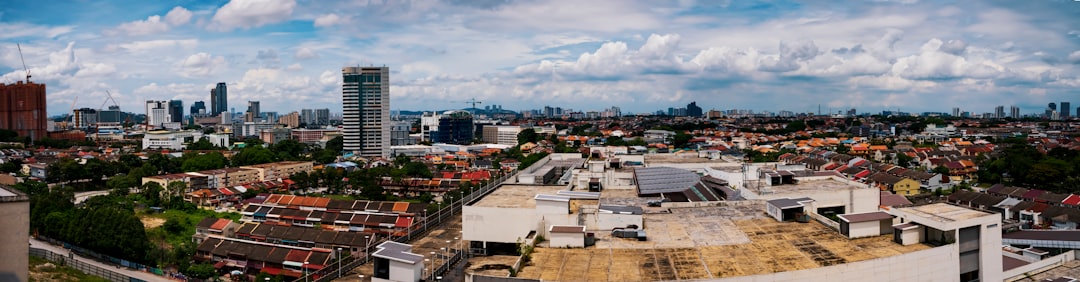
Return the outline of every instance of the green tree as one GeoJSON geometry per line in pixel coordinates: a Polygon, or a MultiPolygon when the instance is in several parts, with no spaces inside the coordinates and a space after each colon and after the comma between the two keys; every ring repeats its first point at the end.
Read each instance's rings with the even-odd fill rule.
{"type": "Polygon", "coordinates": [[[188,150],[215,150],[222,148],[215,146],[210,142],[208,138],[204,137],[197,141],[187,145],[186,148],[188,150]]]}
{"type": "Polygon", "coordinates": [[[672,139],[672,144],[674,148],[686,148],[689,142],[693,137],[693,136],[684,132],[678,132],[680,133],[676,133],[672,139]]]}
{"type": "Polygon", "coordinates": [[[211,152],[204,154],[198,154],[184,160],[181,166],[181,170],[185,172],[189,172],[225,168],[229,160],[219,152],[211,152]]]}
{"type": "Polygon", "coordinates": [[[338,136],[326,142],[326,147],[325,149],[335,153],[336,156],[338,153],[343,151],[343,138],[342,136],[338,136]]]}
{"type": "Polygon", "coordinates": [[[536,131],[531,128],[525,128],[517,135],[517,139],[519,145],[531,142],[535,143],[539,140],[539,136],[536,131]]]}
{"type": "Polygon", "coordinates": [[[271,146],[271,151],[276,152],[278,156],[277,158],[281,160],[300,160],[306,152],[306,145],[302,144],[295,140],[290,139],[286,139],[276,143],[271,146]]]}
{"type": "MultiPolygon", "coordinates": [[[[192,265],[184,271],[184,274],[191,277],[201,279],[208,279],[217,275],[214,266],[208,263],[201,263],[192,265]]],[[[259,281],[264,281],[262,280],[256,280],[259,281]]]]}
{"type": "Polygon", "coordinates": [[[276,161],[276,155],[268,149],[260,146],[255,146],[251,147],[246,147],[232,157],[231,161],[233,166],[242,166],[266,163],[268,163],[276,161]]]}

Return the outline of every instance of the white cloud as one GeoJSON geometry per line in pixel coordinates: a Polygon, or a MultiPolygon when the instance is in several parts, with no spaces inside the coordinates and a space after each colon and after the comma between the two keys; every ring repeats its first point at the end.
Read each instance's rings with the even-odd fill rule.
{"type": "Polygon", "coordinates": [[[226,67],[226,62],[224,57],[218,56],[213,56],[209,54],[200,52],[189,56],[179,64],[179,72],[186,77],[206,77],[211,75],[216,71],[226,67]]]}
{"type": "Polygon", "coordinates": [[[162,33],[170,29],[167,23],[161,21],[161,17],[158,15],[153,15],[144,20],[135,21],[122,24],[112,31],[106,31],[106,34],[113,36],[118,35],[139,36],[162,33]]]}
{"type": "Polygon", "coordinates": [[[306,47],[302,47],[297,49],[294,55],[295,59],[309,59],[318,58],[318,56],[315,52],[315,51],[309,48],[306,47]]]}
{"type": "Polygon", "coordinates": [[[52,38],[72,32],[75,29],[74,26],[51,26],[53,27],[23,23],[8,23],[0,22],[0,39],[12,39],[24,37],[37,37],[52,38]]]}
{"type": "Polygon", "coordinates": [[[178,6],[176,6],[166,14],[165,18],[166,22],[173,26],[178,26],[189,23],[194,13],[184,8],[179,6],[178,6]]]}
{"type": "Polygon", "coordinates": [[[188,49],[192,48],[198,45],[198,39],[181,39],[177,40],[171,39],[161,39],[157,40],[136,41],[115,45],[109,45],[104,49],[107,51],[116,51],[121,49],[133,52],[143,52],[152,51],[174,47],[178,47],[188,49]]]}
{"type": "Polygon", "coordinates": [[[1080,50],[1078,50],[1071,53],[1067,56],[1067,61],[1074,64],[1080,64],[1080,50]]]}
{"type": "Polygon", "coordinates": [[[238,28],[246,29],[289,20],[289,17],[296,6],[295,0],[283,0],[279,1],[271,0],[232,0],[216,11],[212,19],[215,29],[223,31],[227,31],[238,28]]]}
{"type": "Polygon", "coordinates": [[[345,23],[347,19],[336,14],[326,14],[316,18],[314,21],[314,26],[319,27],[329,27],[345,23]]]}
{"type": "Polygon", "coordinates": [[[150,16],[145,20],[140,20],[124,23],[112,30],[106,30],[104,33],[111,36],[123,35],[130,36],[142,36],[158,34],[168,31],[172,27],[182,25],[188,23],[192,17],[192,12],[182,7],[178,6],[170,10],[163,19],[160,15],[154,15],[150,16]]]}

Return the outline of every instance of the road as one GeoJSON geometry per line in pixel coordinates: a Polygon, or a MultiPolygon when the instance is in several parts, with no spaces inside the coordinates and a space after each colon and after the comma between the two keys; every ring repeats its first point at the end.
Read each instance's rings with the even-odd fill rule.
{"type": "MultiPolygon", "coordinates": [[[[149,273],[140,271],[136,271],[126,268],[116,268],[116,265],[104,263],[88,258],[82,257],[75,253],[74,258],[79,261],[90,264],[101,268],[111,270],[138,279],[146,281],[173,281],[167,278],[149,273]]],[[[52,245],[47,242],[41,241],[30,237],[29,241],[32,248],[46,249],[58,254],[69,254],[69,251],[61,246],[52,245]]]]}
{"type": "Polygon", "coordinates": [[[82,202],[91,197],[96,196],[102,195],[106,195],[111,191],[105,190],[103,191],[88,191],[75,193],[74,202],[76,204],[82,203],[82,202]]]}

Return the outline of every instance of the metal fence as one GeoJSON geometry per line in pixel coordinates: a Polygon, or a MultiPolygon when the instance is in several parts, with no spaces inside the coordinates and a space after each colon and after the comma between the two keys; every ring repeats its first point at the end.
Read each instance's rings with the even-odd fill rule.
{"type": "Polygon", "coordinates": [[[46,260],[54,262],[61,266],[65,266],[73,268],[89,275],[105,278],[110,281],[119,282],[137,282],[144,281],[114,271],[106,268],[102,268],[92,264],[81,261],[65,255],[55,253],[49,250],[31,247],[29,250],[29,255],[42,258],[46,260]]]}
{"type": "MultiPolygon", "coordinates": [[[[432,214],[427,214],[422,222],[409,227],[405,235],[397,237],[391,237],[388,239],[401,243],[407,243],[415,238],[420,238],[432,230],[441,226],[462,210],[463,206],[475,202],[493,191],[507,179],[516,175],[518,171],[506,174],[477,189],[473,189],[470,193],[463,195],[460,199],[456,199],[432,214]]],[[[371,259],[367,254],[373,251],[379,243],[385,242],[385,238],[372,244],[361,255],[342,258],[340,272],[336,262],[318,271],[308,273],[306,277],[299,278],[299,280],[323,282],[338,278],[343,273],[367,262],[371,259]]],[[[452,255],[449,259],[445,259],[445,255],[442,256],[444,262],[433,272],[432,277],[440,275],[450,270],[453,265],[464,258],[465,253],[460,250],[451,249],[452,255]]]]}
{"type": "Polygon", "coordinates": [[[183,279],[182,275],[178,273],[167,272],[160,268],[152,267],[134,262],[106,255],[98,253],[88,249],[65,242],[47,237],[42,236],[38,236],[37,239],[48,242],[53,245],[62,245],[64,248],[72,251],[79,256],[117,265],[130,269],[138,271],[142,271],[167,278],[174,278],[183,279]]]}

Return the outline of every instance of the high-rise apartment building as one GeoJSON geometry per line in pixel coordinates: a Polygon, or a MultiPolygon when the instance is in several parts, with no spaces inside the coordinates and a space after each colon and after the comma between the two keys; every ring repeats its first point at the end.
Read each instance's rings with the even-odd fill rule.
{"type": "Polygon", "coordinates": [[[170,122],[181,122],[183,118],[183,102],[180,100],[170,100],[168,106],[168,110],[170,117],[170,122]]]}
{"type": "Polygon", "coordinates": [[[171,119],[168,107],[169,105],[169,101],[160,101],[148,100],[146,103],[146,125],[149,127],[162,128],[164,123],[171,122],[171,119]]]}
{"type": "Polygon", "coordinates": [[[300,122],[305,124],[306,126],[310,126],[315,125],[315,121],[314,110],[310,109],[301,109],[300,114],[300,122]]]}
{"type": "Polygon", "coordinates": [[[300,123],[300,114],[297,112],[292,112],[282,116],[278,120],[278,124],[282,124],[289,128],[295,128],[299,127],[300,123]]]}
{"type": "Polygon", "coordinates": [[[1019,119],[1020,117],[1020,109],[1019,107],[1014,105],[1010,107],[1010,117],[1014,119],[1019,119]]]}
{"type": "Polygon", "coordinates": [[[245,122],[254,122],[260,120],[261,116],[260,109],[260,101],[248,101],[247,109],[244,114],[244,118],[245,122]]]}
{"type": "Polygon", "coordinates": [[[1000,106],[995,107],[994,118],[1004,118],[1005,116],[1004,106],[998,105],[1000,106]]]}
{"type": "Polygon", "coordinates": [[[13,84],[6,84],[0,83],[0,128],[14,131],[20,136],[27,136],[34,140],[45,138],[47,133],[46,92],[46,84],[32,83],[24,83],[20,81],[13,84]]]}
{"type": "Polygon", "coordinates": [[[223,112],[229,111],[227,99],[228,97],[226,84],[223,82],[219,82],[214,89],[211,90],[211,115],[217,115],[223,112]]]}
{"type": "Polygon", "coordinates": [[[1047,107],[1045,111],[1045,117],[1047,118],[1051,118],[1056,114],[1057,110],[1057,106],[1054,102],[1050,102],[1047,107]]]}
{"type": "Polygon", "coordinates": [[[685,116],[694,117],[698,117],[702,116],[703,112],[702,108],[696,105],[696,101],[688,104],[685,111],[685,116]]]}
{"type": "Polygon", "coordinates": [[[315,118],[314,120],[316,125],[323,126],[330,125],[330,112],[328,108],[324,108],[322,109],[315,109],[314,114],[315,114],[315,118]]]}
{"type": "Polygon", "coordinates": [[[961,112],[959,107],[953,107],[951,112],[951,116],[955,117],[959,117],[961,112]]]}
{"type": "Polygon", "coordinates": [[[1063,119],[1069,119],[1071,116],[1071,103],[1069,102],[1060,102],[1060,117],[1063,119]]]}
{"type": "Polygon", "coordinates": [[[206,110],[205,103],[202,101],[195,101],[190,107],[190,114],[193,116],[198,115],[205,114],[206,110]]]}
{"type": "Polygon", "coordinates": [[[342,103],[343,109],[343,150],[349,152],[353,152],[366,157],[389,157],[390,152],[389,115],[389,81],[389,67],[346,67],[342,69],[343,77],[342,103]]]}

